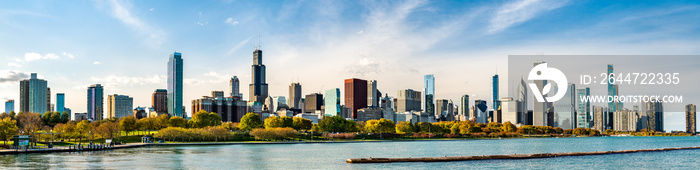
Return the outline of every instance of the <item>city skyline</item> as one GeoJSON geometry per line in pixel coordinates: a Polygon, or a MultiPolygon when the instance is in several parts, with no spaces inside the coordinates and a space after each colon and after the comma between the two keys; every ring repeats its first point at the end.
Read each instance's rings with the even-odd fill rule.
{"type": "MultiPolygon", "coordinates": [[[[693,26],[677,27],[675,33],[669,34],[663,30],[668,26],[678,26],[697,18],[677,16],[692,14],[697,6],[677,4],[673,11],[651,5],[621,6],[607,2],[564,2],[520,1],[456,4],[445,2],[410,1],[387,4],[351,4],[346,3],[319,4],[296,2],[259,9],[267,12],[251,16],[243,9],[260,5],[245,1],[239,6],[225,3],[220,7],[191,7],[186,4],[172,7],[165,2],[106,1],[89,4],[84,9],[63,14],[53,11],[64,7],[79,9],[76,4],[58,4],[54,7],[6,2],[1,6],[16,6],[20,8],[0,10],[0,24],[8,26],[0,35],[8,40],[1,42],[0,59],[8,62],[0,67],[0,98],[19,100],[19,80],[26,79],[30,73],[38,73],[40,79],[47,80],[53,96],[57,93],[65,93],[65,105],[75,113],[84,113],[86,90],[90,84],[103,84],[105,94],[122,94],[134,97],[134,106],[150,106],[152,91],[166,88],[166,66],[168,53],[179,50],[184,56],[184,102],[186,110],[190,110],[189,102],[216,90],[223,90],[229,94],[228,80],[234,76],[240,77],[240,84],[249,84],[252,41],[256,34],[262,34],[262,48],[265,52],[270,96],[286,96],[289,83],[298,82],[302,85],[302,96],[316,92],[343,87],[342,80],[354,77],[378,81],[378,90],[396,98],[398,89],[423,89],[422,76],[429,74],[435,74],[435,99],[459,100],[462,95],[469,94],[471,100],[491,100],[489,77],[499,73],[501,79],[507,80],[507,54],[563,53],[568,54],[698,54],[697,41],[684,38],[697,36],[693,26]],[[638,26],[660,21],[667,17],[675,18],[646,30],[626,33],[624,28],[613,29],[608,33],[587,33],[592,35],[570,38],[567,45],[560,45],[560,36],[571,36],[581,29],[606,30],[619,24],[634,24],[638,26]],[[622,10],[616,12],[604,11],[595,19],[573,14],[587,5],[603,5],[622,10]],[[51,27],[54,31],[43,31],[42,21],[55,25],[89,23],[105,23],[106,33],[93,31],[102,28],[95,26],[77,30],[75,25],[51,27]],[[539,23],[545,27],[568,26],[563,31],[539,30],[539,23]],[[115,41],[95,43],[94,38],[79,35],[84,34],[115,41]],[[567,16],[574,16],[586,26],[568,21],[567,16]],[[482,44],[456,42],[463,39],[486,43],[482,44]],[[322,5],[344,9],[335,11],[318,7],[322,5]],[[34,35],[43,37],[37,42],[25,38],[34,35]],[[604,38],[609,42],[589,42],[597,37],[604,38]],[[433,37],[405,36],[415,34],[437,35],[433,37]],[[439,12],[457,4],[464,7],[439,12]],[[538,43],[520,42],[537,37],[538,43]],[[178,29],[167,28],[170,24],[182,26],[178,29]],[[292,27],[286,32],[277,25],[292,27]],[[201,37],[195,37],[205,31],[218,33],[205,34],[201,37]],[[182,9],[182,14],[165,11],[182,9]],[[513,20],[506,20],[518,15],[526,17],[513,20]],[[95,13],[94,17],[73,17],[95,13]],[[312,25],[308,27],[293,27],[298,24],[312,25]],[[309,29],[299,36],[294,32],[309,29]],[[511,36],[526,31],[526,36],[511,36]],[[639,34],[645,35],[643,40],[636,39],[639,34]],[[225,13],[229,8],[241,10],[225,13]],[[334,17],[341,18],[336,22],[330,22],[334,17]],[[317,9],[307,13],[302,9],[317,9]],[[355,13],[363,17],[354,20],[355,13]],[[654,34],[665,33],[663,38],[654,34]],[[614,24],[608,21],[623,21],[614,24]],[[317,67],[305,68],[309,64],[317,67]]],[[[499,88],[502,97],[515,97],[504,82],[499,88]]],[[[683,130],[682,114],[678,118],[677,127],[666,128],[670,130],[683,130]]],[[[245,87],[239,93],[249,94],[245,87]]]]}

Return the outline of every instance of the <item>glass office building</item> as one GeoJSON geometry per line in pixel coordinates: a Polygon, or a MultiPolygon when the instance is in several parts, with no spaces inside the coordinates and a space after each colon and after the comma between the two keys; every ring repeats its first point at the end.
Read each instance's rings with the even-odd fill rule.
{"type": "Polygon", "coordinates": [[[185,117],[184,113],[183,100],[183,60],[180,52],[175,52],[170,55],[168,63],[168,71],[167,88],[167,101],[168,113],[170,116],[174,116],[185,117]]]}

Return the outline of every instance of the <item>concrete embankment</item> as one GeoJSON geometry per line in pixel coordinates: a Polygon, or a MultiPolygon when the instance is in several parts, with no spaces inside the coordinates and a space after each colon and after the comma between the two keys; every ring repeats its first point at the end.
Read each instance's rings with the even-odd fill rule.
{"type": "Polygon", "coordinates": [[[8,149],[0,150],[0,155],[14,154],[37,153],[43,153],[66,152],[71,152],[94,151],[108,150],[119,149],[131,148],[147,146],[150,144],[142,143],[129,143],[131,144],[117,145],[110,147],[95,147],[91,148],[87,147],[78,148],[60,147],[41,149],[25,149],[27,150],[21,149],[17,150],[13,149],[8,149]]]}
{"type": "Polygon", "coordinates": [[[497,155],[468,156],[437,157],[407,158],[353,158],[345,160],[348,163],[381,163],[404,162],[437,162],[460,161],[485,160],[500,159],[523,159],[546,158],[569,156],[603,155],[608,154],[622,154],[626,153],[647,152],[670,151],[674,150],[695,149],[700,149],[700,145],[695,147],[683,147],[673,148],[651,149],[628,150],[612,151],[579,152],[557,153],[549,153],[527,154],[519,154],[497,155]]]}

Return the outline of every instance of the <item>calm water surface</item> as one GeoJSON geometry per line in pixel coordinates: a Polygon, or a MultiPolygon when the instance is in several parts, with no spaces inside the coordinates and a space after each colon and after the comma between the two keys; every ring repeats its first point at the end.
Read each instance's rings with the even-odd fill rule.
{"type": "Polygon", "coordinates": [[[496,160],[428,163],[353,164],[344,163],[347,158],[383,157],[424,157],[503,154],[545,153],[620,150],[700,146],[700,137],[595,137],[593,138],[554,138],[532,139],[474,140],[440,141],[348,143],[251,145],[188,146],[166,147],[149,147],[96,152],[36,154],[10,155],[0,156],[0,168],[5,169],[20,168],[93,169],[393,169],[397,168],[424,169],[446,168],[451,169],[481,168],[504,169],[590,169],[594,168],[617,169],[660,169],[700,169],[700,150],[688,150],[608,155],[551,158],[518,160],[496,160]]]}

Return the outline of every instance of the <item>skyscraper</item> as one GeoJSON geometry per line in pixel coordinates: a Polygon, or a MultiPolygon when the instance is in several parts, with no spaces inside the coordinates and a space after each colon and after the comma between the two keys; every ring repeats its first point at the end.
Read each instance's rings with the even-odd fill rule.
{"type": "Polygon", "coordinates": [[[125,95],[121,95],[115,94],[113,95],[108,95],[108,105],[107,118],[122,118],[133,114],[133,98],[125,95]]]}
{"type": "Polygon", "coordinates": [[[590,101],[586,99],[584,103],[581,99],[590,97],[590,87],[585,87],[587,88],[583,88],[577,89],[578,97],[576,98],[577,106],[577,128],[590,128],[591,117],[590,114],[591,113],[590,106],[590,101]]]}
{"type": "Polygon", "coordinates": [[[522,111],[519,116],[522,124],[525,125],[532,125],[532,116],[533,115],[529,114],[527,100],[528,102],[528,93],[527,86],[524,80],[521,77],[521,80],[518,86],[518,90],[517,95],[515,99],[517,102],[518,100],[520,105],[519,107],[522,111]]]}
{"type": "Polygon", "coordinates": [[[47,98],[48,92],[47,81],[42,79],[38,79],[36,73],[31,73],[30,79],[25,79],[20,82],[20,111],[27,112],[39,113],[43,113],[51,109],[46,105],[50,105],[47,98]]]}
{"type": "Polygon", "coordinates": [[[436,110],[436,114],[440,116],[436,116],[436,119],[438,119],[442,121],[449,121],[448,108],[448,100],[444,99],[437,99],[435,104],[436,110]]]}
{"type": "Polygon", "coordinates": [[[268,96],[268,85],[266,82],[266,68],[263,64],[263,57],[262,50],[257,46],[253,53],[253,57],[252,74],[251,79],[252,77],[252,83],[249,87],[249,101],[254,102],[258,102],[263,103],[268,96]]]}
{"type": "Polygon", "coordinates": [[[425,96],[424,105],[425,112],[429,114],[430,115],[434,115],[439,118],[439,113],[435,113],[435,79],[433,74],[429,74],[424,76],[424,89],[423,91],[425,96]]]}
{"type": "Polygon", "coordinates": [[[14,111],[14,100],[7,100],[5,103],[5,111],[6,113],[10,113],[10,112],[14,111]]]}
{"type": "Polygon", "coordinates": [[[378,96],[377,85],[377,81],[375,80],[370,80],[369,82],[368,80],[368,85],[367,89],[368,89],[367,93],[368,101],[367,101],[369,106],[372,107],[379,107],[379,100],[380,96],[378,96]]]}
{"type": "Polygon", "coordinates": [[[300,84],[298,83],[291,83],[289,87],[289,99],[288,103],[289,107],[297,109],[301,109],[299,105],[300,105],[302,92],[302,88],[300,84]]]}
{"type": "Polygon", "coordinates": [[[463,95],[461,98],[460,102],[461,108],[461,112],[459,114],[464,116],[468,119],[470,118],[469,115],[469,109],[470,111],[469,102],[469,95],[463,95]]]}
{"type": "Polygon", "coordinates": [[[175,52],[169,56],[168,68],[167,93],[167,100],[168,114],[171,116],[187,117],[184,115],[183,98],[183,60],[180,52],[175,52]]]}
{"type": "MultiPolygon", "coordinates": [[[[607,65],[607,74],[608,76],[606,80],[608,96],[615,96],[619,95],[616,93],[618,92],[617,87],[614,83],[615,80],[613,70],[613,66],[614,65],[611,64],[607,65]]],[[[608,112],[612,113],[613,112],[618,110],[617,105],[618,104],[614,101],[609,101],[608,104],[608,112]]]]}
{"type": "Polygon", "coordinates": [[[54,106],[51,103],[51,90],[48,86],[46,89],[46,103],[47,107],[46,105],[47,110],[46,111],[52,112],[54,111],[52,106],[54,106]]]}
{"type": "Polygon", "coordinates": [[[475,100],[475,105],[474,114],[476,123],[488,123],[487,120],[488,117],[487,108],[488,107],[486,101],[482,100],[475,100]]]}
{"type": "Polygon", "coordinates": [[[686,118],[686,132],[691,134],[695,134],[697,132],[696,125],[696,105],[692,104],[688,104],[685,108],[686,118]]]}
{"type": "Polygon", "coordinates": [[[57,111],[62,114],[64,114],[63,113],[65,109],[65,94],[63,93],[57,93],[56,96],[56,111],[57,111]]]}
{"type": "Polygon", "coordinates": [[[87,109],[88,119],[91,119],[95,121],[98,121],[103,119],[103,108],[104,104],[103,99],[103,87],[99,84],[95,84],[88,87],[87,94],[87,109]]]}
{"type": "Polygon", "coordinates": [[[653,102],[654,101],[651,101],[647,102],[643,102],[642,105],[642,110],[645,114],[642,116],[646,116],[646,120],[642,120],[642,122],[647,124],[642,124],[643,129],[645,126],[648,131],[653,131],[662,132],[664,131],[663,118],[663,106],[661,102],[657,101],[653,102]]]}
{"type": "Polygon", "coordinates": [[[340,91],[339,87],[334,89],[330,89],[325,91],[325,98],[324,100],[325,110],[324,114],[327,116],[340,116],[341,111],[340,102],[340,91]]]}
{"type": "Polygon", "coordinates": [[[593,129],[599,130],[600,131],[604,131],[609,128],[607,126],[608,122],[607,113],[607,108],[606,108],[602,106],[593,106],[593,115],[594,121],[593,129]]]}
{"type": "Polygon", "coordinates": [[[157,89],[153,92],[152,97],[152,106],[154,110],[158,113],[166,113],[168,112],[167,101],[167,90],[165,89],[157,89]]]}
{"type": "MultiPolygon", "coordinates": [[[[533,120],[532,124],[536,126],[551,126],[548,122],[547,118],[552,104],[550,102],[546,101],[546,99],[543,95],[544,102],[541,102],[537,100],[534,100],[533,119],[533,120]]],[[[533,80],[536,85],[539,91],[542,92],[543,87],[548,84],[547,80],[533,80]]],[[[536,65],[547,63],[543,61],[538,61],[533,64],[533,67],[538,66],[536,65]]]]}
{"type": "Polygon", "coordinates": [[[308,113],[314,113],[317,111],[321,111],[321,105],[322,107],[324,102],[323,99],[323,95],[319,93],[312,93],[314,94],[310,94],[306,95],[304,105],[305,109],[304,111],[308,113]]]}
{"type": "MultiPolygon", "coordinates": [[[[553,127],[559,127],[563,129],[574,129],[576,126],[575,116],[576,110],[576,91],[575,84],[570,83],[568,89],[563,97],[559,100],[554,103],[554,123],[553,127]]],[[[554,89],[556,92],[559,86],[559,85],[556,85],[557,89],[554,89]]]]}
{"type": "Polygon", "coordinates": [[[240,83],[238,78],[236,77],[238,76],[235,76],[231,78],[230,82],[231,92],[230,96],[236,98],[241,99],[242,97],[242,93],[240,93],[240,83]]]}
{"type": "Polygon", "coordinates": [[[367,107],[367,81],[361,79],[354,78],[350,79],[344,79],[345,89],[345,104],[351,111],[351,119],[357,119],[357,110],[363,108],[367,107]]]}
{"type": "Polygon", "coordinates": [[[492,108],[494,111],[498,109],[499,107],[499,102],[497,102],[499,99],[499,79],[497,74],[492,77],[492,108]]]}
{"type": "Polygon", "coordinates": [[[399,90],[398,93],[397,99],[395,104],[396,106],[396,112],[401,113],[405,112],[418,111],[421,109],[421,92],[412,90],[413,89],[407,89],[403,90],[399,90]]]}

